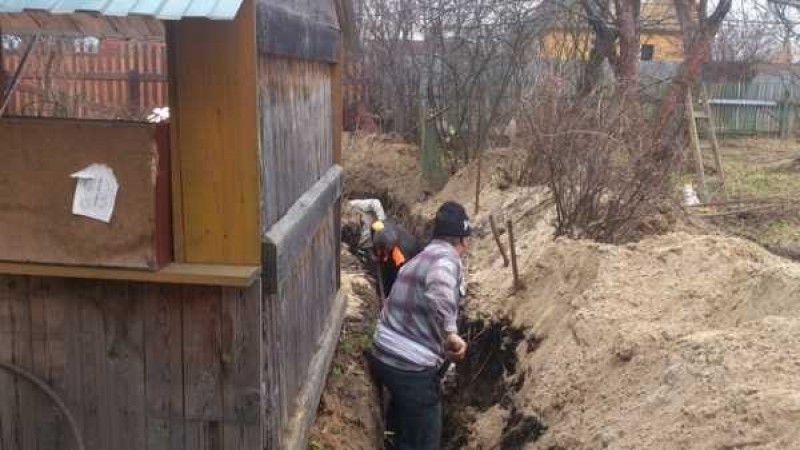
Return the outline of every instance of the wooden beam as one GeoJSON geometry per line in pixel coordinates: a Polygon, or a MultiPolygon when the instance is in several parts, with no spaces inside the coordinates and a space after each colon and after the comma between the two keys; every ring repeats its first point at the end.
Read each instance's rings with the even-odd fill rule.
{"type": "Polygon", "coordinates": [[[260,213],[260,188],[255,29],[255,0],[245,0],[234,21],[212,21],[205,19],[186,19],[168,24],[170,40],[173,105],[176,115],[170,122],[175,129],[173,146],[178,156],[177,167],[180,179],[183,260],[190,263],[258,265],[261,260],[260,213]]]}
{"type": "Polygon", "coordinates": [[[726,178],[719,144],[716,132],[716,126],[709,101],[709,96],[705,84],[702,84],[701,96],[705,114],[707,118],[708,130],[710,137],[713,154],[720,185],[723,191],[726,192],[725,187],[726,178]]]}
{"type": "Polygon", "coordinates": [[[177,71],[169,69],[178,65],[176,56],[177,50],[175,31],[174,27],[166,27],[165,31],[168,74],[168,101],[170,109],[170,140],[170,160],[172,219],[173,241],[173,257],[176,262],[185,262],[184,233],[184,217],[182,203],[183,196],[181,170],[181,149],[179,145],[180,139],[178,123],[180,115],[178,96],[178,80],[176,75],[177,71]]]}
{"type": "Polygon", "coordinates": [[[263,54],[271,54],[301,59],[325,61],[335,64],[338,60],[338,52],[342,39],[339,31],[328,24],[316,21],[288,10],[280,6],[264,1],[258,1],[256,14],[258,51],[263,54]]]}
{"type": "Polygon", "coordinates": [[[280,220],[272,226],[266,234],[266,241],[264,245],[264,274],[265,292],[275,294],[280,283],[289,273],[293,262],[302,253],[307,246],[307,241],[314,235],[316,230],[341,196],[343,172],[341,166],[335,165],[302,196],[294,204],[280,220]]]}
{"type": "Polygon", "coordinates": [[[122,280],[161,283],[240,287],[247,287],[254,283],[261,273],[261,268],[257,266],[216,265],[173,263],[166,266],[158,271],[151,271],[124,269],[112,269],[92,267],[4,262],[0,262],[0,274],[106,280],[122,280]]]}
{"type": "Polygon", "coordinates": [[[335,164],[341,164],[342,160],[342,143],[344,124],[343,76],[343,73],[346,61],[346,52],[342,49],[340,49],[339,61],[332,66],[332,77],[331,81],[332,87],[332,102],[333,111],[332,115],[333,121],[333,159],[335,164]]]}
{"type": "Polygon", "coordinates": [[[702,152],[700,145],[696,122],[696,118],[694,112],[694,104],[691,89],[688,89],[685,104],[686,113],[689,124],[689,131],[695,162],[697,180],[700,186],[703,201],[707,201],[707,189],[704,168],[702,152]]]}
{"type": "MultiPolygon", "coordinates": [[[[332,82],[333,130],[334,135],[333,142],[333,158],[334,164],[342,165],[342,156],[344,121],[343,76],[347,57],[347,52],[342,46],[339,50],[339,59],[338,63],[334,64],[332,70],[332,82]]],[[[335,208],[335,231],[337,239],[341,239],[341,198],[336,201],[335,208]]],[[[337,287],[341,287],[341,251],[336,252],[337,287]]]]}

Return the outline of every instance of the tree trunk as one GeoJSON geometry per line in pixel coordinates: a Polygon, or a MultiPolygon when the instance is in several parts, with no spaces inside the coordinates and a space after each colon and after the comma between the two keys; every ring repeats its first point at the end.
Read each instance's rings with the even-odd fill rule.
{"type": "Polygon", "coordinates": [[[640,0],[617,0],[618,11],[619,41],[619,61],[618,82],[621,92],[626,96],[637,91],[639,81],[640,59],[640,0]]]}
{"type": "Polygon", "coordinates": [[[703,66],[709,60],[711,44],[723,20],[731,8],[732,0],[720,0],[712,14],[706,18],[705,11],[700,10],[695,0],[673,0],[676,15],[680,23],[683,37],[684,58],[662,101],[653,127],[659,138],[663,139],[667,136],[679,108],[686,96],[688,88],[698,80],[703,66]]]}

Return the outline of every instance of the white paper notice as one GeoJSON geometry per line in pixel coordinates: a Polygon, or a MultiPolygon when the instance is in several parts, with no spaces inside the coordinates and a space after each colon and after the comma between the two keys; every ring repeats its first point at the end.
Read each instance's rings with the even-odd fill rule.
{"type": "Polygon", "coordinates": [[[119,187],[117,180],[111,168],[104,164],[93,164],[70,176],[78,180],[74,197],[72,210],[73,214],[84,216],[108,223],[110,222],[114,209],[116,197],[119,187]]]}

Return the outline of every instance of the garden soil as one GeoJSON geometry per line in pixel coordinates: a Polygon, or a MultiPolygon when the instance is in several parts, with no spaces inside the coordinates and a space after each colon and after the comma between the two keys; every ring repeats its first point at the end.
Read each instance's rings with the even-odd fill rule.
{"type": "MultiPolygon", "coordinates": [[[[800,265],[774,255],[752,242],[692,227],[622,246],[553,238],[554,206],[546,188],[518,186],[508,181],[515,159],[509,152],[495,151],[484,162],[480,212],[473,217],[476,232],[466,260],[469,293],[461,312],[467,320],[508,324],[525,335],[515,347],[515,369],[504,373],[506,390],[501,400],[464,411],[461,448],[476,450],[505,449],[720,449],[800,449],[800,312],[800,265]],[[493,215],[502,241],[508,250],[507,220],[513,223],[522,286],[514,289],[511,268],[506,267],[491,232],[489,216],[493,215]],[[533,417],[542,425],[527,435],[517,433],[509,445],[510,422],[519,417],[533,417]]],[[[428,218],[443,200],[460,200],[473,212],[477,168],[473,164],[455,175],[445,190],[409,204],[412,214],[428,218]]],[[[348,173],[361,171],[358,158],[352,158],[348,173]]],[[[409,164],[401,180],[412,180],[414,168],[409,164]]],[[[460,380],[458,389],[469,389],[469,380],[460,380]]]]}

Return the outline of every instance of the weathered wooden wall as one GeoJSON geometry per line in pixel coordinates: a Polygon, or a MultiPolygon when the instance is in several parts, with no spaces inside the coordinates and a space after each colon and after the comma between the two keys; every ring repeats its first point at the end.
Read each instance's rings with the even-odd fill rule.
{"type": "Polygon", "coordinates": [[[260,131],[262,171],[262,226],[266,232],[294,203],[309,188],[333,165],[333,114],[331,81],[332,77],[332,66],[328,63],[259,55],[259,87],[260,131]]]}
{"type": "Polygon", "coordinates": [[[340,186],[339,172],[334,171],[336,138],[334,128],[334,66],[326,62],[280,57],[273,54],[259,54],[259,94],[262,191],[262,226],[265,237],[279,227],[293,257],[272,260],[273,252],[265,252],[265,273],[272,273],[279,265],[281,274],[274,283],[265,282],[264,306],[265,380],[267,388],[265,402],[265,444],[268,449],[296,448],[304,440],[308,419],[313,418],[317,404],[313,390],[323,383],[327,369],[324,358],[334,350],[322,344],[338,333],[340,316],[336,306],[338,283],[339,222],[336,206],[339,190],[330,186],[340,186]],[[310,192],[324,193],[312,207],[314,197],[310,192]]]}
{"type": "Polygon", "coordinates": [[[312,359],[319,348],[319,343],[331,314],[337,290],[337,273],[336,254],[339,248],[333,207],[324,220],[314,235],[309,237],[306,246],[293,262],[289,276],[279,285],[276,293],[266,292],[264,296],[264,336],[266,397],[265,402],[266,408],[265,441],[269,449],[286,449],[284,431],[299,406],[296,402],[309,375],[308,370],[312,359]]]}
{"type": "MultiPolygon", "coordinates": [[[[261,379],[262,370],[261,311],[261,283],[246,289],[168,285],[29,277],[0,276],[0,361],[15,364],[37,375],[54,388],[79,423],[88,450],[260,449],[262,436],[261,379]]],[[[75,448],[65,420],[46,397],[25,379],[17,378],[0,368],[0,450],[70,450],[75,448]]]]}

